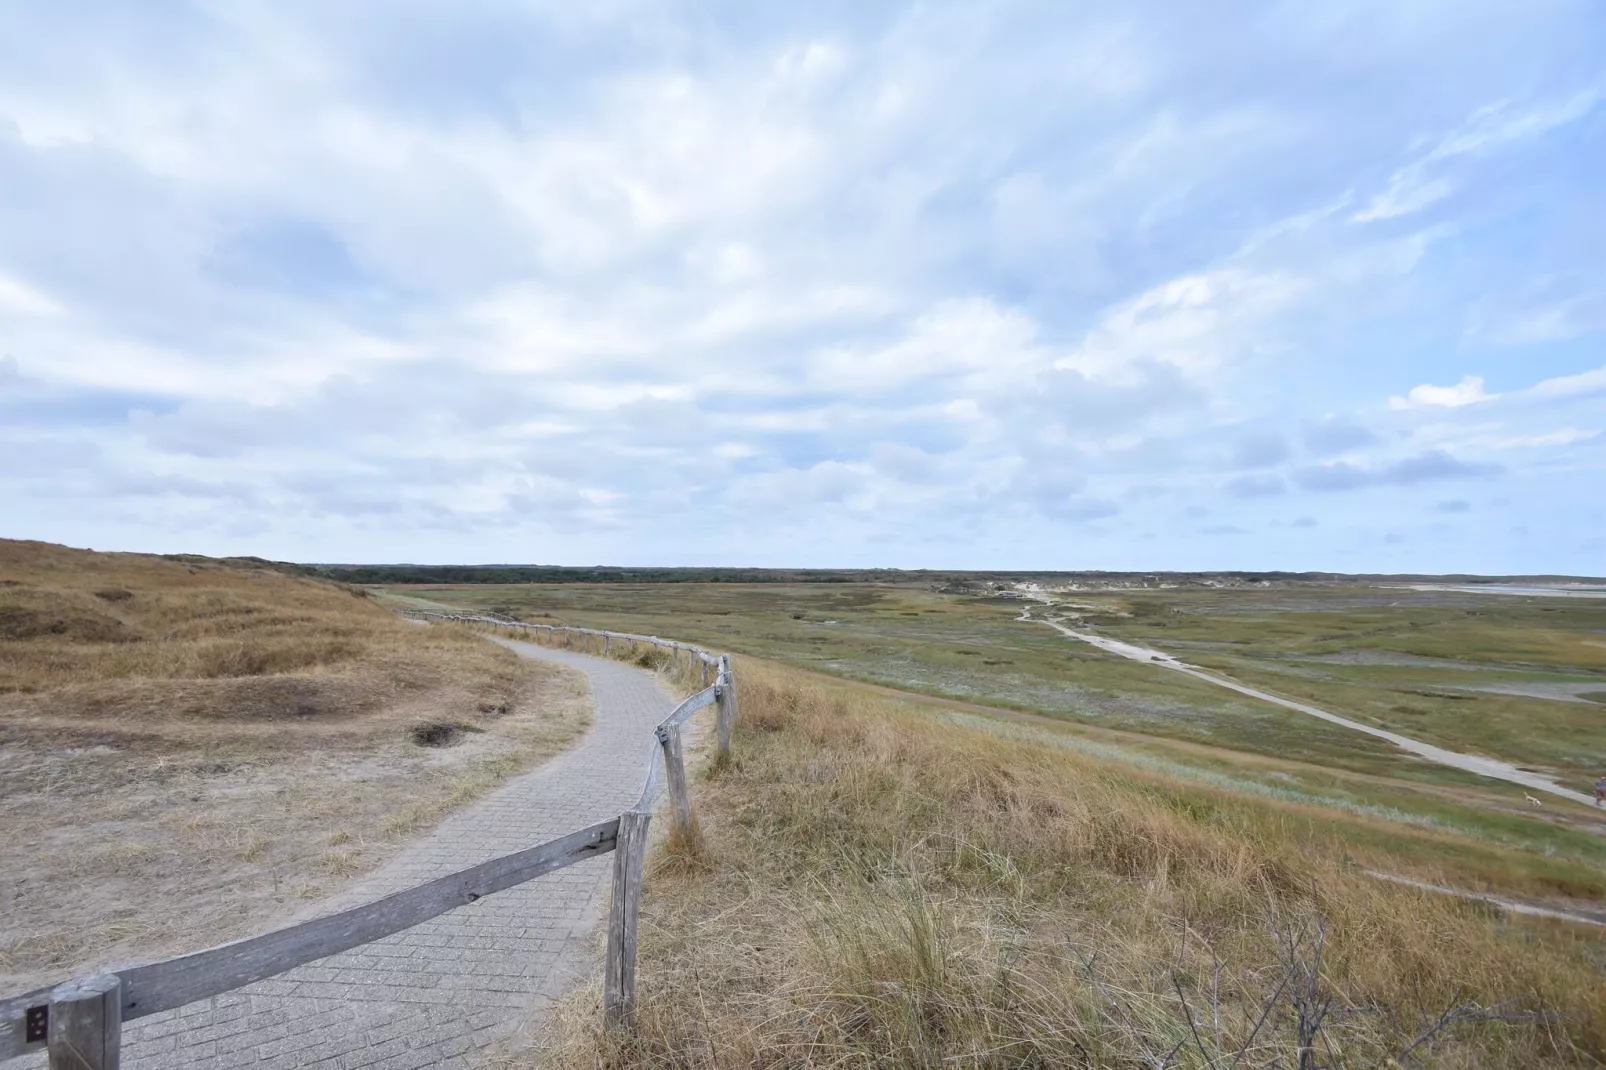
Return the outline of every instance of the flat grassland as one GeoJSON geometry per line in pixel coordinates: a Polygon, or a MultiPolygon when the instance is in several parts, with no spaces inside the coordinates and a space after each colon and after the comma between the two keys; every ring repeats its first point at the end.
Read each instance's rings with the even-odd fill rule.
{"type": "Polygon", "coordinates": [[[509,1053],[507,1067],[1268,1067],[1450,1066],[1472,1068],[1599,1066],[1606,1055],[1606,955],[1597,930],[1502,915],[1484,905],[1376,881],[1366,874],[1413,858],[1517,855],[1452,829],[1188,779],[1107,745],[1101,751],[1074,725],[965,714],[951,705],[742,657],[737,665],[742,711],[730,763],[706,765],[695,786],[701,841],[661,846],[652,857],[643,901],[635,1029],[599,1031],[595,989],[572,999],[542,1054],[509,1053]]]}
{"type": "MultiPolygon", "coordinates": [[[[1360,835],[1381,848],[1391,841],[1393,872],[1590,911],[1606,896],[1606,815],[1557,799],[1535,808],[1515,786],[1422,761],[1381,740],[1233,693],[1185,675],[1112,655],[1019,617],[1045,607],[1019,598],[938,592],[915,584],[633,584],[421,586],[387,588],[386,596],[552,621],[660,634],[760,656],[860,682],[937,697],[946,715],[995,721],[1002,712],[1064,724],[1076,748],[1190,785],[1369,818],[1360,835]],[[1421,828],[1444,836],[1406,835],[1421,828]]],[[[1311,584],[1269,588],[1082,591],[1049,595],[1081,629],[1154,646],[1228,676],[1438,745],[1522,763],[1584,791],[1606,761],[1606,717],[1594,697],[1606,684],[1606,602],[1399,590],[1355,584],[1311,584]]]]}
{"type": "Polygon", "coordinates": [[[41,543],[0,541],[0,860],[0,895],[8,918],[0,939],[0,991],[20,990],[99,965],[171,954],[244,935],[291,916],[372,868],[454,808],[578,738],[590,719],[582,680],[522,659],[461,629],[410,625],[359,589],[244,563],[94,553],[41,543]]]}

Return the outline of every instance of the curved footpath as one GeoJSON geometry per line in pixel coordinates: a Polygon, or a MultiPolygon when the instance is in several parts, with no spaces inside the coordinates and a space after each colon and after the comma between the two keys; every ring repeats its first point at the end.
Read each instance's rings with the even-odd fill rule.
{"type": "MultiPolygon", "coordinates": [[[[461,907],[419,926],[221,996],[127,1024],[123,1041],[123,1066],[133,1068],[396,1070],[427,1067],[472,1068],[479,1049],[535,1021],[541,1008],[582,980],[593,960],[585,941],[606,908],[612,856],[606,854],[461,907]]],[[[676,705],[651,675],[619,662],[499,639],[519,654],[579,669],[590,678],[596,726],[581,744],[504,786],[470,809],[459,812],[360,885],[325,905],[329,911],[353,906],[592,824],[631,806],[639,793],[655,724],[676,705]]],[[[9,1065],[43,1065],[42,1054],[9,1065]]]]}

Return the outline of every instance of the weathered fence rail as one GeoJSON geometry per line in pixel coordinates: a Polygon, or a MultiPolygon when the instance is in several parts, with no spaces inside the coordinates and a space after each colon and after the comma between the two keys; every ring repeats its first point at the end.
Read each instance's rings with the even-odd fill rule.
{"type": "Polygon", "coordinates": [[[215,996],[406,929],[487,896],[610,851],[615,854],[604,978],[604,1020],[610,1025],[628,1024],[633,1013],[637,923],[644,858],[653,805],[666,780],[676,829],[689,836],[694,828],[680,729],[697,711],[717,704],[716,743],[720,756],[728,755],[731,729],[738,713],[735,680],[728,655],[714,656],[696,647],[654,637],[551,625],[533,625],[497,617],[413,612],[415,617],[578,635],[601,640],[602,653],[611,654],[614,641],[671,649],[676,668],[698,665],[704,688],[681,702],[655,729],[642,791],[634,805],[624,813],[550,841],[500,857],[363,905],[282,929],[175,958],[113,970],[0,1000],[0,1060],[47,1048],[51,1070],[119,1070],[121,1023],[215,996]]]}

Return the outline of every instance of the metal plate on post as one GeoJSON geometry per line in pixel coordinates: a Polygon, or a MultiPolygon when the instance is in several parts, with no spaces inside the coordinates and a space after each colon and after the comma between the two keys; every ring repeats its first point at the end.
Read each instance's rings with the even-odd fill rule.
{"type": "Polygon", "coordinates": [[[25,1043],[36,1043],[45,1042],[48,1038],[49,1004],[26,1008],[24,1019],[25,1025],[25,1043]]]}

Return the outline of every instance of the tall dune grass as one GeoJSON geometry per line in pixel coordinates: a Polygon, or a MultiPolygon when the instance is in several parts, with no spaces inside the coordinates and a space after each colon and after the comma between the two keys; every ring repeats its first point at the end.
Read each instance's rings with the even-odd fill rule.
{"type": "Polygon", "coordinates": [[[1130,767],[932,719],[805,673],[744,659],[738,667],[742,712],[732,764],[708,773],[696,789],[705,847],[693,865],[660,847],[650,869],[644,908],[635,1029],[608,1033],[599,1028],[594,993],[570,1005],[543,1065],[563,1067],[1148,1067],[1599,1066],[1606,1047],[1599,937],[1553,925],[1508,922],[1486,908],[1373,882],[1316,839],[1297,809],[1174,783],[1130,767]]]}
{"type": "Polygon", "coordinates": [[[90,722],[119,734],[172,733],[177,722],[196,721],[243,727],[285,719],[359,725],[363,716],[423,693],[451,690],[471,713],[479,705],[504,705],[528,675],[520,661],[460,628],[416,628],[370,598],[364,590],[268,570],[127,554],[100,554],[41,543],[0,540],[0,712],[13,714],[13,725],[39,718],[66,732],[90,722]]]}

